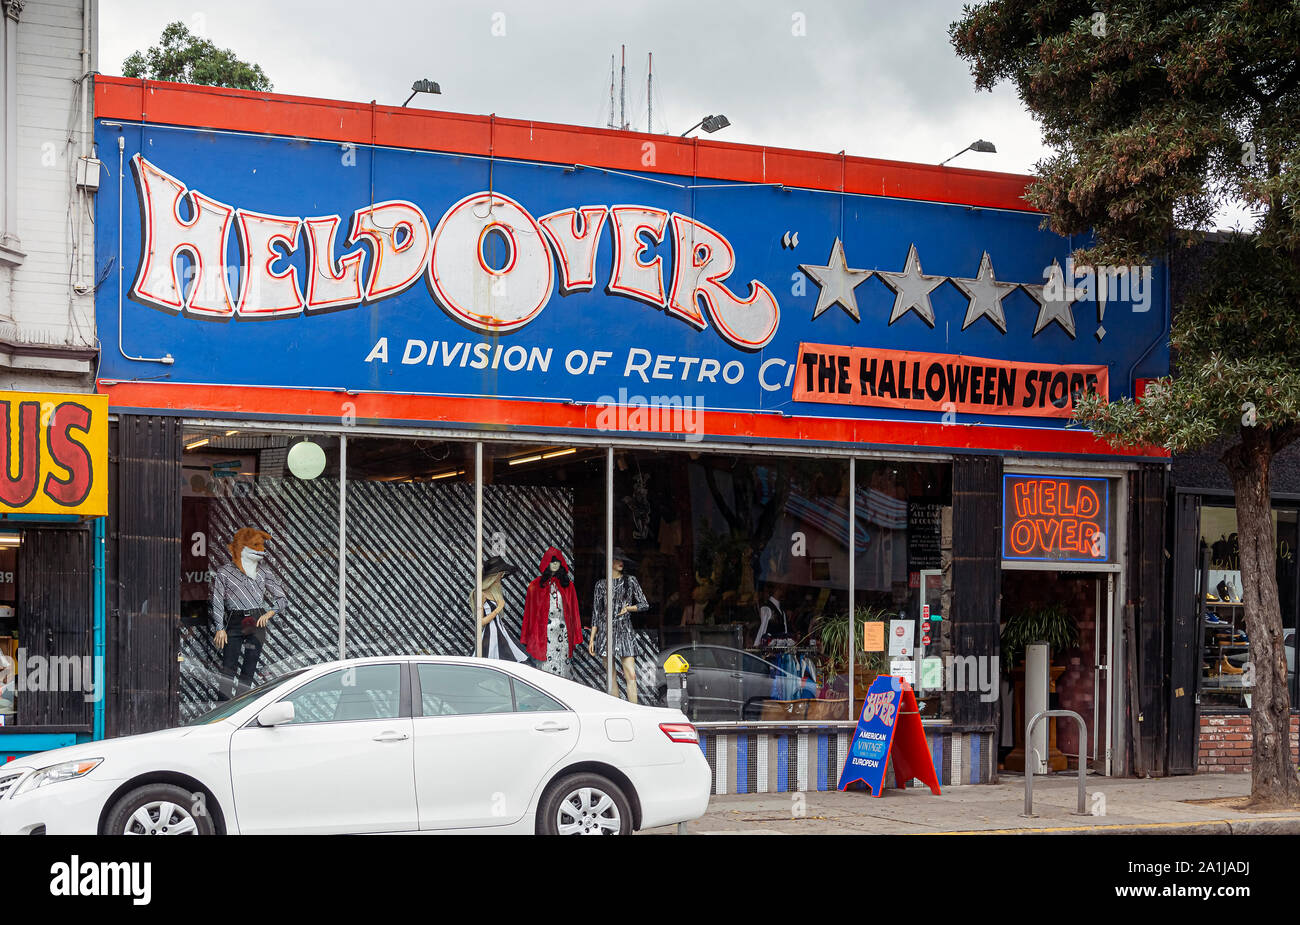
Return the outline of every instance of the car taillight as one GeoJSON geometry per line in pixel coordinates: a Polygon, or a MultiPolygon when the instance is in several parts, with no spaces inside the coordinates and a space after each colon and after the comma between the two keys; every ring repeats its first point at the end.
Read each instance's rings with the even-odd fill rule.
{"type": "Polygon", "coordinates": [[[685,723],[661,723],[659,727],[670,740],[679,743],[699,745],[699,736],[697,730],[693,725],[685,723]]]}

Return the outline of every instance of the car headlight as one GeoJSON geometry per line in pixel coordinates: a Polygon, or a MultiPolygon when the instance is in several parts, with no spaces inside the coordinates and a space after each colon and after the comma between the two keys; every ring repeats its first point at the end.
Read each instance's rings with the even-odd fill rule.
{"type": "Polygon", "coordinates": [[[54,765],[41,769],[30,775],[26,779],[15,792],[14,796],[54,783],[81,778],[103,762],[103,758],[94,758],[66,762],[54,765]]]}

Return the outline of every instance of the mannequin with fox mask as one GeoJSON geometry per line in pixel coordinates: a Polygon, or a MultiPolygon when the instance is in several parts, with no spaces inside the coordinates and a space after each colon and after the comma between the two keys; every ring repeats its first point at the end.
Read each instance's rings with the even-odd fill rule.
{"type": "Polygon", "coordinates": [[[265,545],[271,534],[249,527],[238,529],[228,547],[232,560],[217,571],[212,583],[210,598],[210,622],[216,648],[222,653],[223,680],[220,695],[224,700],[233,697],[238,689],[245,690],[251,687],[266,635],[266,627],[274,616],[284,617],[287,607],[287,598],[281,583],[262,562],[266,554],[265,545]]]}

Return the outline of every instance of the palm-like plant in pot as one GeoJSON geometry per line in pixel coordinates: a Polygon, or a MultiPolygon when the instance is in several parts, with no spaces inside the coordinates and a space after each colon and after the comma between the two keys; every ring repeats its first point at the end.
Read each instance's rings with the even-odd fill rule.
{"type": "MultiPolygon", "coordinates": [[[[823,678],[829,683],[830,679],[843,675],[848,671],[850,638],[848,613],[825,615],[818,620],[811,635],[817,639],[820,651],[819,666],[823,678]]],[[[888,671],[888,658],[885,652],[864,652],[860,649],[869,622],[887,622],[891,612],[879,607],[861,606],[855,609],[854,643],[859,647],[854,657],[855,691],[866,690],[862,682],[865,678],[867,687],[878,674],[888,671]]],[[[861,699],[861,693],[855,693],[855,699],[861,699]]]]}
{"type": "Polygon", "coordinates": [[[1079,628],[1076,620],[1062,604],[1057,603],[1020,611],[1010,617],[1001,632],[1002,669],[1005,674],[1023,658],[1026,646],[1035,642],[1044,641],[1049,645],[1052,655],[1056,656],[1079,643],[1079,628]]]}

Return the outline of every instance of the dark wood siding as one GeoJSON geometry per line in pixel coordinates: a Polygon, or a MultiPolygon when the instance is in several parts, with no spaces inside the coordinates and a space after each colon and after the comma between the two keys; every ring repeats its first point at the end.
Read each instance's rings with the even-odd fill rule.
{"type": "Polygon", "coordinates": [[[1134,645],[1128,650],[1137,656],[1127,673],[1134,683],[1126,692],[1130,698],[1136,696],[1136,727],[1129,732],[1133,750],[1132,773],[1164,776],[1167,772],[1170,635],[1167,631],[1165,611],[1166,468],[1161,464],[1146,464],[1130,475],[1129,547],[1127,560],[1128,584],[1128,602],[1133,614],[1131,628],[1135,634],[1134,645]]]}
{"type": "Polygon", "coordinates": [[[1176,494],[1171,519],[1173,528],[1169,547],[1173,553],[1171,586],[1169,590],[1170,656],[1168,774],[1194,774],[1197,768],[1199,736],[1196,696],[1199,687],[1202,642],[1200,597],[1196,579],[1198,563],[1200,498],[1190,494],[1176,494]]]}
{"type": "MultiPolygon", "coordinates": [[[[953,465],[953,526],[952,595],[954,655],[1000,658],[1001,535],[1001,488],[1003,468],[1001,458],[990,456],[957,456],[953,465]]],[[[978,691],[953,693],[953,723],[992,728],[996,720],[998,701],[983,702],[978,691]]]]}
{"type": "Polygon", "coordinates": [[[86,693],[94,674],[87,677],[84,670],[93,654],[93,577],[90,530],[86,527],[64,528],[43,527],[24,530],[18,564],[19,645],[25,652],[27,681],[33,680],[34,658],[41,658],[46,668],[44,690],[23,689],[17,696],[17,726],[54,726],[91,730],[93,706],[86,693]]]}
{"type": "Polygon", "coordinates": [[[107,670],[110,681],[105,727],[109,736],[135,734],[175,725],[178,721],[181,560],[180,511],[182,422],[178,418],[122,414],[110,431],[110,503],[106,567],[108,576],[107,670]]]}

